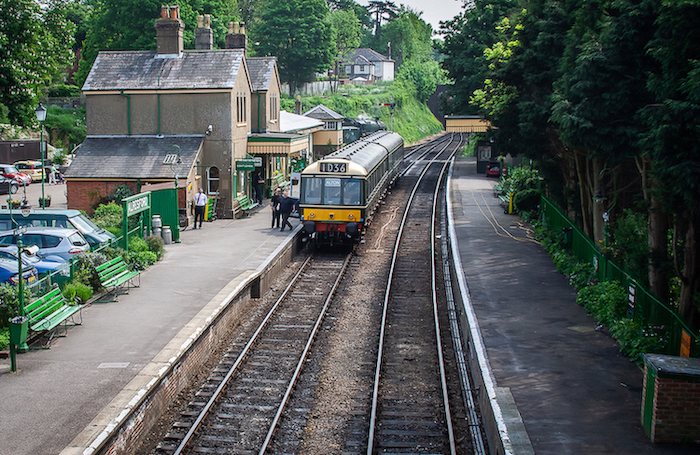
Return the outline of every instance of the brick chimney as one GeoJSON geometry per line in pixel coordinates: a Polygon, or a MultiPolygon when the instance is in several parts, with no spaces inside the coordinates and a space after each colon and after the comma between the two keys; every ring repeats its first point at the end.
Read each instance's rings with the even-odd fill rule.
{"type": "Polygon", "coordinates": [[[213,34],[212,30],[210,26],[211,20],[209,13],[204,15],[198,15],[198,28],[196,29],[195,44],[195,49],[200,50],[213,50],[213,34]]]}
{"type": "Polygon", "coordinates": [[[178,5],[163,5],[161,8],[161,18],[155,22],[157,45],[157,52],[159,57],[172,56],[180,57],[184,48],[183,37],[184,24],[180,18],[178,5]]]}
{"type": "Polygon", "coordinates": [[[245,22],[229,22],[229,32],[225,38],[225,44],[227,49],[243,49],[246,53],[247,57],[247,37],[245,31],[245,22]]]}

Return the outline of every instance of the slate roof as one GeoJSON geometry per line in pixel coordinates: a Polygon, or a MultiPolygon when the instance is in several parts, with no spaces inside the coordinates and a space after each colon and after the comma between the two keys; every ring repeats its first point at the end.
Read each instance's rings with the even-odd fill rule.
{"type": "Polygon", "coordinates": [[[176,173],[180,178],[186,178],[196,159],[205,135],[171,135],[158,137],[154,135],[116,135],[114,136],[88,136],[80,147],[65,174],[66,178],[89,178],[100,179],[115,178],[138,179],[173,179],[176,173]],[[163,162],[167,155],[179,153],[181,162],[172,166],[163,162]]]}
{"type": "Polygon", "coordinates": [[[169,56],[165,57],[160,56],[154,51],[134,51],[100,52],[97,57],[82,89],[83,91],[116,90],[192,89],[213,88],[233,88],[239,71],[245,66],[243,49],[224,49],[222,50],[186,50],[178,57],[169,56]]]}
{"type": "Polygon", "coordinates": [[[276,57],[248,57],[246,60],[253,90],[254,91],[265,91],[269,90],[273,80],[275,77],[275,69],[276,57]]]}
{"type": "Polygon", "coordinates": [[[394,60],[383,55],[369,48],[358,48],[348,59],[348,61],[355,62],[354,58],[362,57],[358,60],[361,62],[365,59],[370,62],[375,62],[379,61],[384,62],[394,62],[394,60]]]}
{"type": "Polygon", "coordinates": [[[303,114],[305,116],[315,118],[321,120],[341,120],[345,118],[336,112],[327,107],[322,104],[320,104],[303,114]]]}

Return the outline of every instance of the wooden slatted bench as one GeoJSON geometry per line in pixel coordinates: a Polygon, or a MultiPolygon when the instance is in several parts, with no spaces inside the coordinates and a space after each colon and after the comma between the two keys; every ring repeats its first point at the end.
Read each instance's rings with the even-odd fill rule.
{"type": "Polygon", "coordinates": [[[286,181],[283,174],[278,174],[273,177],[274,181],[275,180],[277,187],[281,188],[283,190],[288,186],[290,182],[286,181]]]}
{"type": "Polygon", "coordinates": [[[128,266],[121,256],[119,256],[96,267],[100,280],[101,284],[106,290],[108,294],[113,294],[117,297],[120,290],[126,288],[127,292],[130,287],[136,287],[140,286],[140,272],[130,270],[128,266]],[[133,279],[139,277],[139,284],[134,284],[133,279]]]}
{"type": "Polygon", "coordinates": [[[236,206],[234,210],[237,218],[239,214],[245,215],[249,215],[249,211],[259,206],[259,204],[250,200],[247,195],[241,195],[235,198],[237,208],[236,206]]]}
{"type": "Polygon", "coordinates": [[[29,329],[36,334],[49,333],[49,338],[47,344],[48,347],[55,336],[64,336],[67,332],[68,319],[70,318],[73,325],[78,325],[82,324],[82,305],[71,305],[65,298],[57,286],[52,289],[52,290],[25,306],[25,313],[29,319],[29,329]],[[60,327],[62,324],[64,328],[64,335],[57,335],[55,329],[60,327]],[[77,312],[80,316],[80,322],[76,322],[74,317],[77,312]]]}

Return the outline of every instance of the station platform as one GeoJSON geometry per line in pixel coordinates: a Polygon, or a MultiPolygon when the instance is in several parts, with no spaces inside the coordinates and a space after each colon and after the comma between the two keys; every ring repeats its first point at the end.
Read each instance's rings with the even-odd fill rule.
{"type": "MultiPolygon", "coordinates": [[[[99,415],[111,421],[109,413],[102,412],[139,373],[157,366],[155,359],[169,355],[163,350],[175,340],[187,340],[198,327],[190,322],[220,293],[241,277],[254,271],[275,254],[279,247],[294,238],[290,230],[270,229],[271,215],[268,205],[264,205],[248,218],[205,222],[202,229],[193,230],[191,226],[181,233],[181,243],[166,245],[165,257],[141,274],[141,285],[113,302],[92,304],[82,310],[83,325],[68,327],[67,337],[55,338],[49,350],[33,350],[17,355],[18,373],[10,373],[10,359],[0,359],[0,455],[44,455],[76,452],[65,448],[99,415]]],[[[63,184],[44,188],[57,194],[51,200],[59,205],[63,184]]],[[[297,228],[299,218],[290,218],[290,222],[297,228]]],[[[31,184],[30,192],[37,192],[36,184],[31,184]]],[[[112,412],[118,413],[122,410],[115,407],[112,412]]]]}
{"type": "MultiPolygon", "coordinates": [[[[698,454],[698,446],[652,444],[641,426],[643,371],[619,353],[619,347],[611,336],[596,329],[597,324],[576,301],[576,293],[566,277],[558,272],[545,250],[532,239],[527,228],[516,215],[506,215],[492,191],[498,180],[476,173],[476,158],[457,158],[452,174],[450,196],[461,265],[496,386],[509,389],[521,416],[534,453],[539,455],[592,454],[638,455],[653,454],[698,454]]],[[[531,453],[522,444],[520,453],[531,453]]]]}

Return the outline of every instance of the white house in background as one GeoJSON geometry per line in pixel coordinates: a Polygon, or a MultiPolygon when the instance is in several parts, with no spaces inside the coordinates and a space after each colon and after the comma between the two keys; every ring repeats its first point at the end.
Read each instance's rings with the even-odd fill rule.
{"type": "Polygon", "coordinates": [[[390,81],[394,81],[394,60],[368,48],[359,48],[354,51],[342,64],[345,70],[346,75],[351,81],[358,80],[363,82],[390,81]]]}

